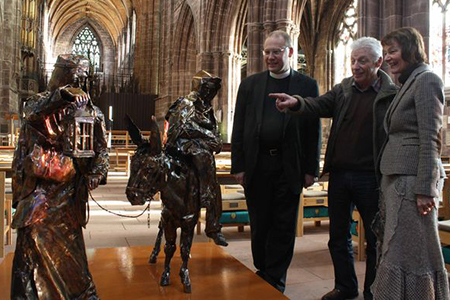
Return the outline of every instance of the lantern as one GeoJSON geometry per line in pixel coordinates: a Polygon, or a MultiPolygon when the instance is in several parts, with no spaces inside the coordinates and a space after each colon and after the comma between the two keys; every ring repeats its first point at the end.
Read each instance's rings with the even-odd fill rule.
{"type": "Polygon", "coordinates": [[[70,147],[65,149],[65,154],[75,158],[90,158],[95,156],[94,147],[94,117],[83,109],[78,109],[74,114],[72,124],[70,127],[73,128],[73,132],[71,129],[71,137],[69,137],[71,140],[70,147]]]}

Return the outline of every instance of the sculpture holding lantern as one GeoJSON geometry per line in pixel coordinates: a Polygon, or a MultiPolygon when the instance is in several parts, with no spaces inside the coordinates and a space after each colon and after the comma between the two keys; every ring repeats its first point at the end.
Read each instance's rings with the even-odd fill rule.
{"type": "Polygon", "coordinates": [[[59,55],[47,91],[28,98],[23,109],[22,124],[18,144],[14,154],[12,186],[13,190],[13,205],[16,209],[12,225],[17,231],[17,240],[12,272],[11,299],[98,299],[95,286],[88,268],[82,229],[87,224],[86,209],[89,191],[101,184],[105,184],[109,164],[104,117],[101,111],[93,104],[88,95],[80,87],[87,74],[90,62],[82,56],[68,55],[59,55]]]}

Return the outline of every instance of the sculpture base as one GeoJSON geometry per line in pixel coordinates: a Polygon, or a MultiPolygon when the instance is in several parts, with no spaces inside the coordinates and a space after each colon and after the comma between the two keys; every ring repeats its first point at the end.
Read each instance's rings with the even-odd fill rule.
{"type": "MultiPolygon", "coordinates": [[[[89,267],[96,285],[98,294],[101,299],[113,300],[132,299],[230,299],[234,300],[243,299],[287,299],[287,298],[218,246],[212,243],[193,243],[189,265],[192,288],[192,294],[185,294],[178,274],[181,263],[179,248],[172,259],[171,268],[171,285],[162,288],[159,284],[165,257],[163,252],[159,255],[157,263],[152,265],[147,262],[153,247],[147,246],[91,249],[87,249],[89,267]]],[[[10,299],[11,267],[14,253],[10,253],[0,265],[0,290],[2,294],[1,299],[10,299]]]]}

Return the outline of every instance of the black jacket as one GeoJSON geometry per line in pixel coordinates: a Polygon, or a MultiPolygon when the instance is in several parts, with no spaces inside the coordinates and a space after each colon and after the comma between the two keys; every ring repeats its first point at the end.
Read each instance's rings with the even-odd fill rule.
{"type": "MultiPolygon", "coordinates": [[[[328,173],[332,167],[330,162],[334,152],[336,138],[352,98],[352,91],[354,82],[353,77],[348,77],[338,84],[325,94],[316,98],[307,98],[303,99],[298,97],[300,107],[298,111],[291,111],[292,114],[300,114],[328,118],[333,118],[333,121],[327,146],[323,174],[328,173]]],[[[387,110],[397,92],[398,88],[392,81],[390,77],[383,71],[379,69],[378,74],[381,79],[381,87],[374,101],[373,116],[373,153],[375,170],[378,170],[378,159],[381,148],[386,138],[386,134],[382,124],[387,110]]],[[[379,173],[377,175],[378,181],[380,178],[379,173]]]]}
{"type": "MultiPolygon", "coordinates": [[[[263,110],[266,88],[269,72],[265,71],[251,76],[242,81],[239,88],[234,118],[232,137],[232,164],[231,173],[234,174],[242,172],[246,172],[246,184],[250,182],[258,161],[260,131],[262,123],[263,110]]],[[[321,133],[320,120],[315,117],[298,116],[287,114],[285,118],[282,145],[280,145],[284,171],[289,182],[291,190],[295,193],[300,193],[303,187],[304,175],[308,174],[317,176],[320,156],[320,139],[321,133]]],[[[305,97],[315,97],[319,94],[316,80],[291,70],[289,89],[289,94],[299,94],[305,97]]]]}

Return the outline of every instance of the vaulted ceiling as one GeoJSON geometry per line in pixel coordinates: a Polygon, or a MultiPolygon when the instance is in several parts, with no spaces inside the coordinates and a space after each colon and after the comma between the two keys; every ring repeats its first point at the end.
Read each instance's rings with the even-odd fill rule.
{"type": "Polygon", "coordinates": [[[48,0],[48,7],[50,31],[52,33],[53,39],[57,40],[59,36],[64,30],[66,28],[79,20],[84,18],[93,19],[109,32],[113,41],[116,41],[122,30],[126,24],[131,13],[132,5],[132,0],[48,0]]]}

